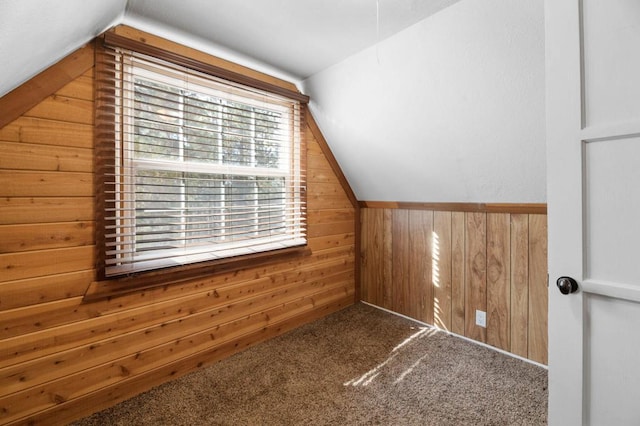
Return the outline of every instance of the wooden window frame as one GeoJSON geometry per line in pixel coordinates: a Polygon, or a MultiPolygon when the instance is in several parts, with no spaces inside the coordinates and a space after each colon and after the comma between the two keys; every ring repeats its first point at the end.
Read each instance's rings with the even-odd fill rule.
{"type": "MultiPolygon", "coordinates": [[[[105,146],[104,139],[115,141],[115,130],[104,126],[100,127],[98,116],[102,114],[112,115],[116,112],[108,106],[109,101],[96,97],[96,155],[96,234],[97,254],[96,258],[97,280],[91,283],[85,294],[85,302],[160,286],[187,281],[212,275],[225,273],[276,262],[289,261],[312,254],[308,246],[298,246],[183,265],[138,272],[126,276],[106,277],[105,272],[105,234],[104,230],[106,202],[104,195],[106,189],[105,173],[101,173],[108,165],[104,164],[100,152],[105,146]]],[[[251,77],[206,63],[150,45],[118,35],[113,32],[108,32],[97,38],[95,43],[96,67],[101,61],[101,55],[105,55],[105,48],[119,47],[166,61],[203,73],[235,83],[266,91],[298,101],[302,116],[300,134],[304,134],[305,121],[304,117],[305,105],[309,99],[306,95],[251,77]]],[[[96,93],[101,93],[109,83],[109,78],[103,79],[96,69],[96,93]]],[[[306,148],[304,138],[300,138],[300,159],[301,167],[306,168],[306,148]]],[[[302,204],[306,205],[306,190],[301,194],[302,204]]],[[[306,179],[302,186],[306,189],[306,179]]],[[[306,210],[302,213],[306,218],[306,210]]]]}

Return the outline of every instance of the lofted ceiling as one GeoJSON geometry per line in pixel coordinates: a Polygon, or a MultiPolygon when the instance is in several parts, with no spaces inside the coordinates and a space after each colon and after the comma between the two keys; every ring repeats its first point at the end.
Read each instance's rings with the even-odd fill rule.
{"type": "Polygon", "coordinates": [[[451,202],[544,202],[546,198],[544,116],[544,0],[100,0],[0,0],[0,97],[115,25],[124,24],[295,83],[311,98],[310,109],[359,200],[451,202]]]}
{"type": "Polygon", "coordinates": [[[300,79],[306,78],[383,39],[388,37],[436,12],[452,2],[451,0],[243,0],[129,0],[126,10],[126,17],[134,19],[140,17],[177,29],[241,53],[287,72],[300,79]]]}
{"type": "Polygon", "coordinates": [[[243,64],[298,82],[410,26],[459,0],[159,0],[0,0],[0,54],[4,59],[0,65],[0,95],[4,94],[68,54],[110,27],[122,23],[158,34],[243,64]]]}
{"type": "Polygon", "coordinates": [[[122,20],[127,0],[102,0],[98,1],[76,0],[0,0],[0,57],[4,59],[0,63],[0,97],[6,93],[66,56],[108,28],[122,20]]]}

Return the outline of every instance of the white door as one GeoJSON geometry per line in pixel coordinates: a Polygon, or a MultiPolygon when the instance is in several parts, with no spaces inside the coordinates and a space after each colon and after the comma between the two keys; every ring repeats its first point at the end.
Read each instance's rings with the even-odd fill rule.
{"type": "Polygon", "coordinates": [[[550,425],[640,425],[640,0],[545,0],[547,84],[546,91],[547,116],[549,253],[549,420],[550,425]],[[555,284],[560,276],[569,276],[577,281],[578,291],[563,296],[555,284]]]}

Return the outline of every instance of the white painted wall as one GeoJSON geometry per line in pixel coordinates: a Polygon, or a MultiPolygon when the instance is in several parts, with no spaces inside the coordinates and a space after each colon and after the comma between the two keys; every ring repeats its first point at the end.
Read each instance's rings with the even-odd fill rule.
{"type": "Polygon", "coordinates": [[[403,31],[305,80],[304,91],[312,97],[311,110],[359,200],[457,202],[546,202],[544,89],[544,21],[543,0],[463,0],[403,31]]]}

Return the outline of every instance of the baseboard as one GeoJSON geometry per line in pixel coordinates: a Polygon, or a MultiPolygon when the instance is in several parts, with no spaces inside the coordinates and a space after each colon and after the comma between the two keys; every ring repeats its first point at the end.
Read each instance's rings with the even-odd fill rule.
{"type": "Polygon", "coordinates": [[[548,366],[509,352],[495,347],[482,342],[477,341],[450,331],[442,329],[407,316],[390,310],[364,301],[360,301],[361,303],[386,312],[406,319],[421,325],[432,328],[445,333],[478,345],[523,361],[548,370],[548,366]]]}

